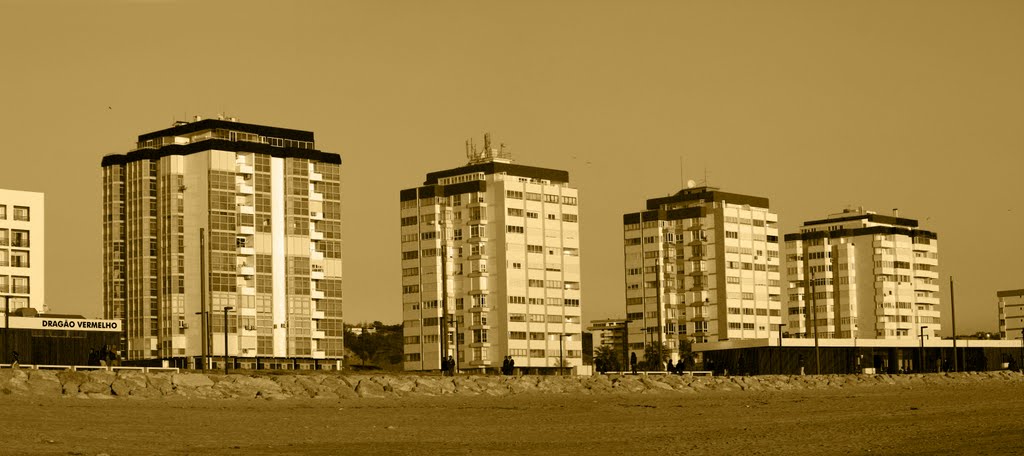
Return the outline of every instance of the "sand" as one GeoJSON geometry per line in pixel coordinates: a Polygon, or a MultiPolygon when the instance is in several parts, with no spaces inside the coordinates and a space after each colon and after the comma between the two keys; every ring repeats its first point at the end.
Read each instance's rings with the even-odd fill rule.
{"type": "Polygon", "coordinates": [[[528,394],[502,397],[470,396],[287,400],[105,399],[0,396],[0,454],[98,455],[179,454],[277,455],[390,454],[446,455],[451,454],[619,454],[644,453],[710,455],[819,454],[1024,454],[1024,386],[1020,383],[986,382],[967,385],[877,385],[851,388],[774,391],[713,391],[705,393],[619,394],[528,394]]]}

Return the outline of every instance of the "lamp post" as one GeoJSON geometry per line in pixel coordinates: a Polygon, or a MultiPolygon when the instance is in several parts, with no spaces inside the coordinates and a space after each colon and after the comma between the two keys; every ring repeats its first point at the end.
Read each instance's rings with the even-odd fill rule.
{"type": "Polygon", "coordinates": [[[811,268],[810,273],[811,310],[812,325],[814,341],[816,368],[816,375],[820,375],[820,358],[819,349],[818,326],[818,322],[816,316],[816,303],[814,274],[814,270],[811,268]]]}
{"type": "Polygon", "coordinates": [[[924,330],[928,328],[928,326],[920,326],[920,345],[921,349],[920,358],[921,365],[920,366],[920,372],[924,373],[925,367],[924,340],[924,330]]]}
{"type": "Polygon", "coordinates": [[[563,341],[566,336],[564,333],[559,335],[560,352],[559,371],[560,375],[564,376],[564,346],[563,341]]]}
{"type": "Polygon", "coordinates": [[[782,373],[782,364],[781,360],[782,350],[782,346],[783,328],[786,324],[780,323],[778,326],[778,334],[779,332],[778,341],[777,357],[778,359],[778,374],[781,375],[782,373]]]}
{"type": "Polygon", "coordinates": [[[228,360],[229,350],[229,335],[228,316],[228,312],[234,308],[231,306],[226,306],[223,308],[224,316],[224,363],[225,375],[227,375],[229,370],[228,360]]]}
{"type": "Polygon", "coordinates": [[[9,310],[9,302],[10,296],[4,294],[4,324],[5,322],[4,331],[4,351],[3,358],[5,361],[10,362],[9,339],[9,310]]]}
{"type": "Polygon", "coordinates": [[[953,365],[953,371],[957,373],[958,369],[957,338],[956,331],[955,306],[955,301],[953,277],[950,276],[950,297],[951,311],[952,331],[953,343],[952,341],[954,362],[953,365]]]}

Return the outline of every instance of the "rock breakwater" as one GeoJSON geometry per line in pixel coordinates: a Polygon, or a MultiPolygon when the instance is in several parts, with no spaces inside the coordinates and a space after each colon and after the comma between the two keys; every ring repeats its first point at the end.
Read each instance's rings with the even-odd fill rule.
{"type": "Polygon", "coordinates": [[[316,373],[302,374],[260,374],[147,373],[128,371],[57,371],[18,369],[0,369],[0,397],[62,397],[96,399],[126,398],[131,399],[280,399],[301,398],[334,399],[461,395],[466,396],[484,395],[495,396],[531,394],[690,394],[733,391],[767,391],[884,386],[913,388],[933,385],[968,386],[989,382],[1024,383],[1024,374],[1010,371],[895,375],[843,375],[698,377],[663,375],[603,375],[588,377],[532,376],[509,377],[472,375],[453,377],[402,374],[360,375],[316,373]]]}

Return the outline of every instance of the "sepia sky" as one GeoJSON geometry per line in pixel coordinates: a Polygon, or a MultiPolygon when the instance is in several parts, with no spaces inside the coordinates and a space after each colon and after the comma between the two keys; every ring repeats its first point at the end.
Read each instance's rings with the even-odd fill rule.
{"type": "Polygon", "coordinates": [[[1024,1],[1004,1],[514,1],[214,1],[39,2],[0,0],[0,188],[46,192],[46,297],[52,312],[101,316],[101,156],[128,151],[139,134],[169,127],[173,121],[222,113],[245,122],[315,131],[318,148],[343,155],[345,320],[400,322],[399,189],[421,185],[427,172],[464,165],[464,141],[490,131],[495,140],[510,146],[517,163],[567,170],[580,193],[583,313],[585,320],[624,316],[622,213],[642,210],[646,199],[678,192],[682,176],[730,191],[769,197],[784,235],[806,221],[858,205],[888,215],[894,207],[939,235],[943,334],[950,334],[948,275],[956,276],[958,332],[997,331],[996,290],[1024,287],[1024,1]]]}

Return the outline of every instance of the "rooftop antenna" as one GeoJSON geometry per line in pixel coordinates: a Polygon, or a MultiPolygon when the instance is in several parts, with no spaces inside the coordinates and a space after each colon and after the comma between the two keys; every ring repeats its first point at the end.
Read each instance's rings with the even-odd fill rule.
{"type": "Polygon", "coordinates": [[[707,174],[707,167],[705,163],[704,170],[704,180],[703,185],[706,187],[710,186],[709,185],[707,174]]]}

